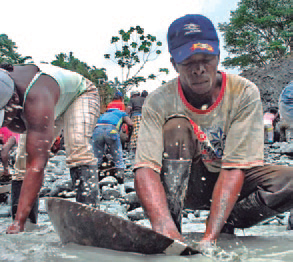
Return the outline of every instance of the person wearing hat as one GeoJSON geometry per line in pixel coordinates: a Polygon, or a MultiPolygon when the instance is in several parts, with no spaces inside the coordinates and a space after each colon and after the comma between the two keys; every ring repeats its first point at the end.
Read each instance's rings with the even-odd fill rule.
{"type": "Polygon", "coordinates": [[[45,168],[53,140],[59,134],[61,129],[64,128],[65,144],[67,157],[66,161],[69,168],[74,186],[77,192],[76,201],[96,206],[98,199],[98,190],[96,170],[97,160],[94,156],[91,144],[91,136],[99,114],[100,100],[98,90],[93,83],[77,73],[48,64],[8,65],[0,65],[0,125],[8,127],[12,132],[24,133],[20,137],[17,152],[15,167],[15,174],[12,181],[12,215],[14,222],[7,228],[7,233],[11,234],[23,231],[25,223],[28,217],[33,223],[37,223],[38,205],[38,194],[43,182],[45,168]]]}
{"type": "Polygon", "coordinates": [[[125,108],[123,95],[121,91],[117,91],[114,95],[113,99],[107,106],[107,110],[114,108],[116,108],[122,111],[125,111],[125,108]]]}
{"type": "Polygon", "coordinates": [[[218,35],[212,22],[205,15],[191,14],[176,19],[169,27],[167,38],[171,61],[179,76],[157,89],[149,95],[143,106],[134,170],[136,191],[155,231],[175,239],[182,240],[181,231],[181,221],[183,207],[196,210],[211,210],[205,233],[199,244],[199,249],[203,251],[214,243],[221,233],[233,233],[235,228],[245,228],[250,227],[268,218],[284,212],[293,207],[293,167],[264,166],[263,161],[264,137],[263,114],[259,90],[252,82],[239,76],[223,72],[218,70],[220,52],[218,35]]]}
{"type": "Polygon", "coordinates": [[[110,108],[98,118],[97,123],[94,129],[92,139],[92,143],[95,155],[98,161],[97,165],[100,169],[103,159],[104,155],[107,153],[111,155],[113,160],[114,168],[114,176],[118,179],[118,184],[123,185],[124,181],[124,174],[125,164],[123,160],[123,154],[121,141],[120,134],[121,127],[124,123],[128,125],[129,131],[129,136],[131,136],[132,128],[132,122],[127,113],[116,108],[110,108]]]}
{"type": "Polygon", "coordinates": [[[137,137],[139,129],[139,127],[141,119],[141,112],[143,104],[145,100],[145,97],[141,96],[139,91],[132,91],[131,93],[131,97],[126,109],[126,111],[130,116],[133,123],[133,130],[130,141],[130,150],[135,154],[136,149],[137,137]]]}

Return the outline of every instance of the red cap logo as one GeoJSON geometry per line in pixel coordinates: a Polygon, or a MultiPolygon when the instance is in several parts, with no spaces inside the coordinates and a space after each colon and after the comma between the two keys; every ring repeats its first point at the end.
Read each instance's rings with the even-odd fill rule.
{"type": "Polygon", "coordinates": [[[196,49],[205,50],[212,52],[214,51],[214,49],[211,45],[203,43],[195,43],[197,44],[193,44],[191,48],[192,51],[195,51],[196,49]]]}

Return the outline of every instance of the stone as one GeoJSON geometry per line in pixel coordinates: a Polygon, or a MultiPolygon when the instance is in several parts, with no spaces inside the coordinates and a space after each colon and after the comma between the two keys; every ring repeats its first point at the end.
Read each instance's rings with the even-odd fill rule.
{"type": "Polygon", "coordinates": [[[118,182],[116,178],[112,176],[106,176],[108,177],[104,177],[99,183],[99,184],[101,187],[106,186],[113,187],[118,184],[118,182]]]}
{"type": "Polygon", "coordinates": [[[66,151],[64,150],[59,150],[56,155],[59,156],[66,156],[66,151]]]}
{"type": "Polygon", "coordinates": [[[7,205],[1,205],[0,208],[0,217],[10,217],[11,215],[11,206],[7,205]]]}
{"type": "Polygon", "coordinates": [[[132,192],[127,194],[126,194],[121,201],[122,203],[127,205],[127,210],[129,211],[137,208],[141,206],[140,200],[139,199],[136,193],[137,192],[132,192]]]}
{"type": "Polygon", "coordinates": [[[127,215],[126,209],[119,201],[115,200],[110,201],[106,200],[105,200],[101,202],[100,206],[100,210],[111,214],[116,215],[123,218],[127,220],[129,220],[128,216],[127,215]]]}
{"type": "Polygon", "coordinates": [[[127,215],[131,220],[138,220],[145,219],[146,217],[144,211],[142,207],[138,207],[140,208],[137,208],[133,210],[128,212],[127,215]]]}
{"type": "Polygon", "coordinates": [[[71,179],[69,180],[63,179],[65,178],[60,178],[53,183],[50,188],[51,188],[51,192],[49,194],[50,197],[58,196],[59,193],[64,191],[64,190],[68,191],[72,191],[73,187],[72,188],[72,183],[71,179]]]}
{"type": "Polygon", "coordinates": [[[128,181],[127,181],[124,183],[125,187],[125,192],[127,193],[134,192],[135,191],[134,182],[135,181],[130,181],[132,180],[128,181]]]}
{"type": "Polygon", "coordinates": [[[121,195],[119,191],[119,190],[109,187],[105,186],[103,186],[102,191],[102,199],[107,200],[115,199],[121,197],[121,195]]]}

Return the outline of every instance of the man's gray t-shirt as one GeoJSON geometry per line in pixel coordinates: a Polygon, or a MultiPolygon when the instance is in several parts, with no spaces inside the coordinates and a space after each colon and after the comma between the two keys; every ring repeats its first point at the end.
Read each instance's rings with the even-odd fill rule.
{"type": "Polygon", "coordinates": [[[159,173],[161,171],[163,155],[163,127],[166,121],[173,116],[180,115],[188,118],[201,145],[201,154],[203,162],[209,171],[214,172],[219,172],[221,168],[240,168],[244,169],[263,165],[264,134],[262,104],[257,86],[248,80],[237,75],[226,74],[222,72],[222,85],[220,93],[216,101],[212,106],[205,110],[200,110],[193,107],[185,98],[179,80],[175,79],[164,85],[153,92],[148,96],[144,104],[142,112],[142,119],[138,136],[138,143],[134,168],[148,167],[159,173]]]}

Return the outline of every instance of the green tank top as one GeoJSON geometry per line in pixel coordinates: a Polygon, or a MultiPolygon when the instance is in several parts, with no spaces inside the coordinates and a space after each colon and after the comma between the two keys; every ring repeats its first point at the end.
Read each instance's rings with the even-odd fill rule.
{"type": "Polygon", "coordinates": [[[43,74],[51,76],[58,84],[60,88],[60,96],[54,110],[55,118],[56,119],[61,115],[62,115],[75,99],[83,93],[87,89],[86,84],[86,79],[78,73],[49,64],[45,64],[39,63],[41,64],[35,64],[40,70],[34,77],[28,86],[26,90],[24,95],[23,108],[28,94],[34,84],[39,78],[43,74]]]}

